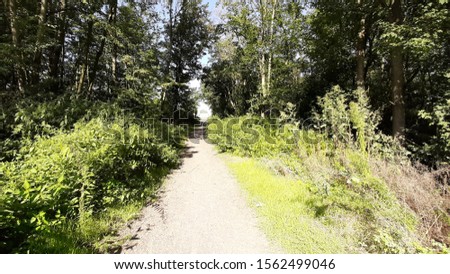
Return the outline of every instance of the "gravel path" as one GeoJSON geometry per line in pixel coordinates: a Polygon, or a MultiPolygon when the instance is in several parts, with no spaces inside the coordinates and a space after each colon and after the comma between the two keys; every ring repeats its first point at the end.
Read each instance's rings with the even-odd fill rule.
{"type": "Polygon", "coordinates": [[[248,207],[245,196],[242,192],[237,182],[229,172],[226,166],[218,156],[213,146],[207,143],[201,138],[194,138],[189,141],[182,166],[171,175],[159,192],[159,198],[157,202],[145,208],[142,213],[142,217],[131,225],[127,233],[135,236],[123,246],[122,253],[273,253],[275,250],[258,227],[258,221],[254,212],[248,207]]]}

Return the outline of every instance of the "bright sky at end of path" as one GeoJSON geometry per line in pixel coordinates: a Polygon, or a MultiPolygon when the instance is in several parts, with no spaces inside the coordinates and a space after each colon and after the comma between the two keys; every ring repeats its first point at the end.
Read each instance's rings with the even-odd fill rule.
{"type": "MultiPolygon", "coordinates": [[[[202,100],[198,102],[197,109],[197,115],[203,123],[204,122],[212,115],[212,112],[210,106],[204,101],[202,100]]],[[[201,85],[201,81],[198,79],[194,79],[189,82],[189,86],[190,88],[195,90],[199,90],[201,85]]]]}

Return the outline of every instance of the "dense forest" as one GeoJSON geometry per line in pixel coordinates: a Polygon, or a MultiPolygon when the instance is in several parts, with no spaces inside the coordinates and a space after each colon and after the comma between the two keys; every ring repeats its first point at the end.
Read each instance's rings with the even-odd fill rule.
{"type": "Polygon", "coordinates": [[[174,114],[179,109],[189,114],[189,119],[195,120],[196,98],[187,84],[201,69],[199,60],[210,43],[211,28],[206,7],[199,1],[170,1],[157,6],[152,1],[137,1],[5,0],[0,4],[0,100],[1,104],[0,121],[0,179],[1,197],[0,224],[1,250],[21,252],[89,252],[93,249],[101,250],[103,243],[98,240],[112,232],[122,219],[130,218],[130,208],[137,207],[136,203],[146,199],[168,171],[178,163],[177,151],[182,147],[186,133],[184,129],[173,125],[180,118],[174,114]],[[155,123],[163,118],[173,120],[165,123],[155,123]],[[127,205],[117,210],[117,205],[127,205]]]}
{"type": "Polygon", "coordinates": [[[322,96],[334,86],[338,86],[348,93],[358,88],[366,90],[372,111],[379,112],[382,119],[378,129],[397,138],[421,161],[431,165],[449,162],[449,70],[450,33],[449,4],[444,1],[312,1],[308,4],[292,1],[231,1],[226,6],[225,24],[218,25],[216,35],[220,38],[212,49],[212,64],[203,78],[207,90],[206,95],[215,113],[221,116],[245,114],[250,110],[256,113],[278,115],[291,103],[295,108],[295,118],[308,120],[317,104],[317,98],[322,96]]]}
{"type": "Polygon", "coordinates": [[[203,76],[204,94],[216,116],[211,119],[208,132],[210,140],[223,152],[229,152],[252,159],[230,166],[254,199],[271,205],[270,210],[260,209],[272,228],[267,230],[287,250],[296,253],[374,252],[385,253],[448,252],[444,245],[449,243],[449,165],[450,80],[449,76],[450,22],[448,1],[289,1],[268,0],[264,1],[225,1],[223,22],[216,27],[216,42],[212,47],[210,65],[203,76]],[[284,220],[295,220],[299,216],[304,219],[292,226],[284,220]]]}
{"type": "Polygon", "coordinates": [[[0,251],[5,252],[34,252],[69,253],[112,252],[121,244],[110,238],[124,223],[133,218],[159,185],[166,174],[179,164],[179,152],[183,147],[189,128],[183,125],[197,123],[196,111],[199,100],[206,100],[214,115],[209,124],[230,123],[241,126],[230,133],[209,128],[211,139],[221,150],[258,158],[281,159],[274,169],[302,176],[320,185],[317,208],[332,205],[344,210],[371,214],[361,228],[382,232],[357,241],[368,246],[361,252],[442,252],[449,239],[450,89],[450,3],[445,0],[433,1],[411,0],[299,1],[293,0],[217,1],[222,16],[212,21],[207,3],[197,0],[140,1],[98,0],[0,0],[0,251]],[[274,137],[270,143],[247,142],[249,131],[274,137]],[[299,130],[315,141],[293,148],[299,130]],[[201,94],[190,88],[188,83],[194,79],[202,79],[201,94]],[[382,208],[391,206],[391,210],[379,214],[367,206],[372,203],[382,208]],[[312,156],[320,169],[304,170],[312,156]],[[358,202],[352,205],[338,199],[343,195],[358,202]],[[347,189],[338,183],[354,184],[355,189],[347,189]],[[209,57],[208,65],[202,67],[200,59],[209,57]],[[330,187],[340,194],[328,195],[330,187]],[[424,199],[415,199],[418,192],[424,199]],[[411,232],[418,227],[418,236],[411,232]]]}

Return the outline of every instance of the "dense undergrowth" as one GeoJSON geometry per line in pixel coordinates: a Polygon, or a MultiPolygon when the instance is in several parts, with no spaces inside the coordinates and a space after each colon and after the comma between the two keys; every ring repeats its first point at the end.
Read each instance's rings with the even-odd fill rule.
{"type": "Polygon", "coordinates": [[[234,162],[230,164],[236,175],[260,206],[256,208],[266,217],[265,226],[272,237],[279,241],[289,252],[312,253],[358,252],[386,253],[447,252],[449,241],[449,198],[445,195],[449,186],[439,184],[431,172],[423,168],[419,169],[408,160],[407,153],[393,139],[375,132],[377,118],[367,110],[367,102],[362,91],[357,91],[351,97],[346,96],[339,88],[335,88],[321,100],[312,129],[307,129],[294,121],[273,120],[250,116],[221,119],[214,117],[209,121],[208,132],[209,139],[223,152],[228,152],[257,159],[234,162]]]}
{"type": "Polygon", "coordinates": [[[107,252],[116,242],[107,239],[118,230],[122,224],[134,217],[143,203],[159,185],[163,177],[178,164],[178,149],[182,148],[185,132],[176,126],[154,122],[153,117],[141,111],[139,116],[123,107],[121,101],[104,103],[63,96],[47,102],[35,104],[15,104],[15,117],[3,116],[4,120],[9,119],[9,123],[4,123],[3,133],[10,133],[9,137],[1,140],[2,149],[0,167],[0,248],[3,252],[66,253],[107,252]]]}

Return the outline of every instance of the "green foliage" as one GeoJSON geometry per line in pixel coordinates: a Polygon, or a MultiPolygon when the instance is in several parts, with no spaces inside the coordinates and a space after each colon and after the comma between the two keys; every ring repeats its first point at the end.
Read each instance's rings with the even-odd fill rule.
{"type": "Polygon", "coordinates": [[[362,152],[377,155],[382,155],[385,159],[398,160],[400,159],[405,160],[408,153],[397,141],[377,130],[380,119],[378,112],[372,111],[369,104],[369,99],[365,90],[358,89],[351,93],[342,90],[339,86],[335,86],[325,95],[319,99],[318,104],[320,109],[313,114],[315,127],[333,140],[334,146],[339,148],[348,147],[358,148],[362,152]]]}
{"type": "MultiPolygon", "coordinates": [[[[351,140],[355,145],[346,146],[340,138],[338,147],[326,134],[319,134],[312,131],[300,130],[293,125],[270,124],[269,120],[245,117],[222,119],[214,118],[209,122],[208,135],[211,141],[217,144],[220,150],[257,158],[275,173],[287,177],[271,179],[274,175],[269,175],[254,164],[238,162],[231,164],[237,175],[255,199],[262,204],[261,213],[269,218],[268,225],[269,233],[281,238],[281,243],[293,252],[340,252],[343,248],[348,252],[394,253],[415,253],[422,240],[418,230],[419,217],[409,208],[399,201],[383,180],[372,174],[369,157],[384,157],[373,153],[369,156],[366,150],[361,149],[363,141],[357,137],[351,140]],[[319,250],[312,251],[307,243],[310,235],[322,235],[317,229],[326,231],[332,235],[336,235],[336,245],[330,251],[326,246],[318,245],[319,250]],[[306,241],[306,245],[289,243],[284,237],[291,239],[301,238],[306,241]],[[300,217],[307,222],[302,224],[297,217],[285,217],[285,212],[300,217]],[[293,177],[301,181],[291,181],[293,177]],[[286,194],[274,194],[280,191],[286,194]]],[[[373,136],[366,133],[367,127],[364,123],[374,123],[364,116],[364,98],[353,102],[352,111],[360,113],[353,118],[349,112],[344,120],[350,122],[344,132],[353,129],[369,140],[373,136]]],[[[348,102],[344,100],[344,96],[339,94],[337,105],[349,110],[348,102]]],[[[343,121],[341,117],[329,110],[332,121],[343,121]]],[[[327,241],[325,236],[320,236],[316,242],[327,241]]],[[[331,129],[342,130],[330,124],[331,129]]],[[[323,104],[329,106],[333,104],[323,104]]]]}
{"type": "MultiPolygon", "coordinates": [[[[344,90],[342,90],[339,86],[335,86],[324,97],[319,100],[319,105],[321,110],[321,114],[315,113],[315,122],[319,128],[323,128],[331,137],[336,144],[340,143],[345,144],[351,144],[353,139],[351,129],[351,112],[347,109],[349,108],[348,101],[348,97],[344,90]]],[[[355,107],[353,111],[358,111],[355,107]]],[[[352,116],[356,116],[357,114],[352,116]]]]}
{"type": "Polygon", "coordinates": [[[30,98],[18,102],[14,119],[14,123],[10,124],[11,129],[13,134],[25,138],[33,138],[37,135],[50,135],[59,129],[69,129],[80,119],[87,114],[92,108],[94,110],[93,103],[83,98],[67,94],[53,99],[43,101],[36,101],[36,98],[30,98]]]}
{"type": "Polygon", "coordinates": [[[209,44],[210,28],[206,6],[199,1],[187,1],[173,3],[177,8],[171,30],[165,32],[168,18],[151,4],[140,1],[10,1],[10,5],[0,5],[0,235],[0,250],[21,252],[81,252],[102,251],[103,246],[94,245],[104,236],[112,233],[110,228],[115,220],[107,214],[114,207],[119,215],[130,204],[145,198],[155,188],[162,178],[178,161],[177,149],[184,145],[186,132],[181,128],[159,122],[165,113],[165,118],[172,118],[173,108],[166,111],[165,103],[173,99],[171,107],[180,107],[194,116],[197,102],[187,84],[198,72],[201,66],[199,61],[209,44]],[[176,93],[172,89],[164,96],[164,82],[174,82],[184,88],[173,98],[168,98],[176,93]]]}
{"type": "Polygon", "coordinates": [[[125,224],[137,216],[141,208],[142,204],[138,202],[131,203],[110,208],[94,216],[84,215],[82,219],[78,220],[69,220],[62,225],[57,227],[53,227],[50,232],[42,232],[29,239],[28,250],[35,253],[54,254],[113,253],[119,251],[120,244],[127,239],[119,239],[112,236],[125,224]]]}
{"type": "Polygon", "coordinates": [[[240,65],[240,59],[243,58],[242,54],[232,53],[232,56],[225,55],[230,46],[228,40],[219,46],[224,47],[216,51],[213,58],[218,60],[208,68],[204,69],[204,75],[202,80],[204,84],[203,93],[205,98],[209,103],[214,113],[222,118],[231,115],[244,115],[249,107],[249,103],[247,102],[250,98],[253,90],[256,90],[257,86],[256,82],[257,77],[254,72],[245,67],[240,65]],[[222,57],[226,60],[221,60],[222,57]]]}
{"type": "Polygon", "coordinates": [[[205,74],[204,78],[206,98],[212,107],[214,113],[222,117],[232,115],[244,115],[249,111],[255,114],[272,111],[272,109],[282,109],[287,102],[297,102],[301,93],[301,77],[303,46],[301,42],[302,25],[304,17],[302,4],[295,2],[282,4],[276,1],[262,1],[251,5],[241,2],[227,2],[222,4],[226,11],[224,23],[217,27],[217,41],[211,51],[211,65],[204,69],[205,74]]]}
{"type": "Polygon", "coordinates": [[[189,115],[188,119],[193,120],[193,115],[196,111],[196,102],[191,90],[188,86],[188,82],[198,75],[201,68],[200,59],[205,53],[211,41],[211,29],[209,24],[208,11],[205,5],[199,0],[194,0],[190,1],[171,1],[163,6],[166,11],[167,16],[163,23],[165,36],[161,44],[163,47],[162,58],[161,62],[163,66],[164,75],[162,87],[161,104],[162,115],[166,118],[170,118],[179,119],[175,113],[180,110],[189,115]]]}
{"type": "Polygon", "coordinates": [[[299,133],[296,129],[295,125],[281,125],[275,120],[263,119],[257,116],[244,116],[240,118],[239,117],[227,118],[222,120],[216,117],[212,117],[208,122],[208,137],[212,142],[216,144],[221,151],[232,151],[239,155],[253,156],[257,157],[262,156],[267,154],[274,155],[278,153],[286,153],[290,151],[290,144],[295,144],[299,138],[299,133]]]}
{"type": "Polygon", "coordinates": [[[436,135],[432,139],[430,143],[426,144],[420,149],[420,153],[426,154],[427,157],[434,159],[437,164],[450,164],[450,99],[446,99],[448,100],[443,100],[441,104],[436,105],[430,113],[424,110],[419,112],[419,116],[423,119],[427,120],[432,127],[433,125],[436,129],[436,135]]]}
{"type": "Polygon", "coordinates": [[[372,126],[387,135],[393,134],[393,121],[405,119],[405,145],[418,160],[431,166],[448,161],[448,151],[438,152],[435,148],[443,145],[435,124],[418,118],[423,116],[422,110],[433,114],[435,106],[447,105],[449,85],[447,76],[450,62],[450,32],[446,31],[450,28],[448,1],[395,1],[396,5],[382,1],[346,1],[337,5],[331,1],[314,1],[310,3],[283,3],[271,1],[263,1],[250,6],[243,3],[224,3],[225,21],[217,27],[217,39],[211,52],[211,62],[204,71],[205,96],[212,107],[213,113],[221,117],[251,114],[260,115],[280,115],[279,111],[290,102],[296,106],[295,118],[310,119],[316,104],[325,104],[322,98],[337,99],[327,103],[323,118],[337,119],[333,121],[322,121],[321,125],[333,132],[333,142],[347,142],[369,152],[374,146],[381,149],[377,142],[392,143],[385,135],[370,135],[372,126]],[[392,78],[394,69],[406,81],[396,89],[402,97],[401,104],[392,104],[393,85],[398,81],[392,78]],[[359,86],[367,91],[361,96],[344,92],[354,90],[359,86]],[[368,99],[377,113],[372,115],[365,106],[368,99]],[[343,90],[340,95],[333,87],[339,85],[343,90]],[[392,62],[394,49],[399,63],[392,62]],[[393,119],[393,107],[399,115],[393,119]],[[325,94],[331,88],[335,94],[325,94]],[[336,112],[328,111],[332,106],[336,112]],[[328,128],[332,124],[339,128],[328,128]]]}
{"type": "Polygon", "coordinates": [[[21,148],[20,154],[15,161],[2,163],[0,167],[1,207],[0,217],[3,239],[6,243],[6,248],[18,248],[17,243],[25,243],[40,233],[47,233],[63,225],[66,219],[83,218],[102,211],[111,206],[146,197],[153,186],[157,186],[161,177],[172,167],[177,164],[177,151],[161,136],[161,128],[146,128],[132,122],[117,119],[110,122],[97,118],[87,122],[76,123],[74,130],[66,133],[60,131],[51,137],[39,137],[36,141],[21,148]]]}

